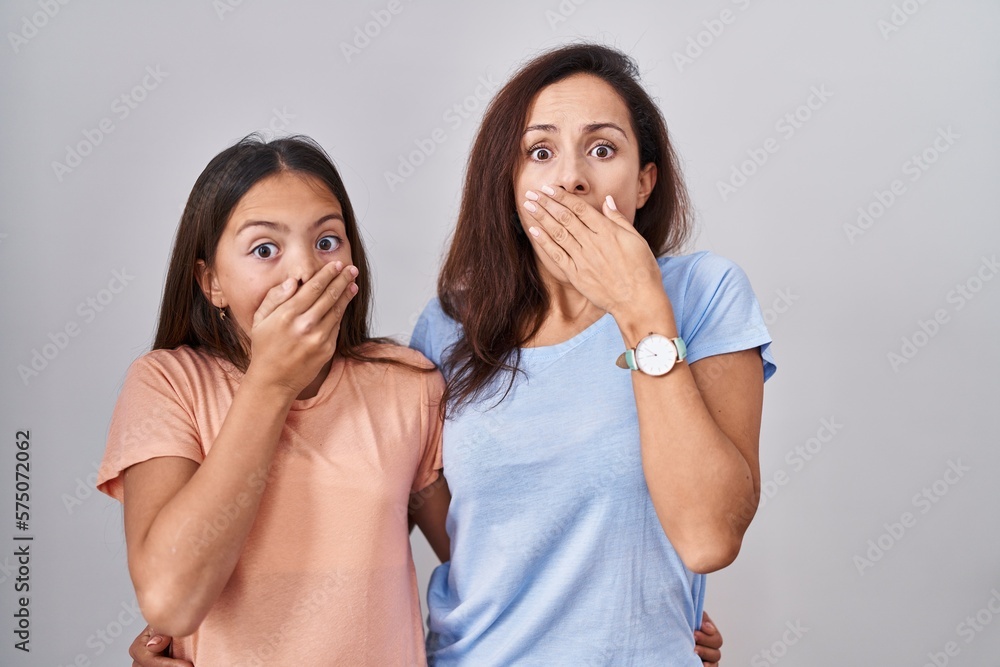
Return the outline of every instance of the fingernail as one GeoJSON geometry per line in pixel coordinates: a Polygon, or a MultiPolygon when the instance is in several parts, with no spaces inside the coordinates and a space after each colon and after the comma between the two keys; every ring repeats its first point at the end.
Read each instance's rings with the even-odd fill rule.
{"type": "Polygon", "coordinates": [[[533,227],[529,227],[529,233],[533,235],[531,236],[538,237],[539,235],[539,231],[537,228],[533,227]]]}
{"type": "Polygon", "coordinates": [[[292,288],[296,281],[292,278],[288,278],[281,284],[282,290],[287,291],[292,288]]]}
{"type": "Polygon", "coordinates": [[[532,213],[537,211],[537,206],[533,203],[530,201],[525,201],[524,206],[528,211],[532,212],[532,213]]]}
{"type": "Polygon", "coordinates": [[[613,198],[610,194],[606,196],[606,200],[607,204],[611,210],[617,211],[617,207],[613,198]]]}
{"type": "Polygon", "coordinates": [[[704,628],[711,632],[713,632],[717,629],[711,621],[706,621],[703,625],[704,628]]]}
{"type": "Polygon", "coordinates": [[[359,270],[356,266],[351,266],[349,272],[350,272],[352,276],[357,277],[359,274],[359,270]]]}
{"type": "Polygon", "coordinates": [[[551,187],[547,185],[545,185],[541,187],[541,189],[544,193],[550,196],[554,195],[555,194],[555,190],[551,187]]]}
{"type": "Polygon", "coordinates": [[[162,641],[163,637],[159,635],[155,635],[147,642],[145,646],[149,647],[162,641]]]}
{"type": "Polygon", "coordinates": [[[357,284],[352,282],[349,286],[350,291],[355,294],[358,292],[359,288],[357,284]]]}
{"type": "Polygon", "coordinates": [[[337,271],[341,271],[343,269],[343,265],[341,261],[338,260],[334,262],[334,267],[337,271]]]}
{"type": "Polygon", "coordinates": [[[525,195],[527,199],[534,201],[537,201],[539,197],[538,194],[533,191],[529,190],[528,190],[525,195]]]}

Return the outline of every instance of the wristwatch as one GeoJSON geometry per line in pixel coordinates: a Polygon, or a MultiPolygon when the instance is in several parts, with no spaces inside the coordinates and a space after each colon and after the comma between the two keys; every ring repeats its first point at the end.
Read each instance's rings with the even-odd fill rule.
{"type": "Polygon", "coordinates": [[[666,374],[678,363],[686,358],[687,350],[683,339],[679,337],[671,338],[653,332],[639,341],[635,348],[628,349],[618,357],[616,363],[620,368],[638,371],[651,376],[661,376],[666,374]]]}

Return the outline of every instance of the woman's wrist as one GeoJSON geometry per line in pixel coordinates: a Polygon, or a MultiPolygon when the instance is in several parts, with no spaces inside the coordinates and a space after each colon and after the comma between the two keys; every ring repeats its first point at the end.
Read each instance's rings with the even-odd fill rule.
{"type": "Polygon", "coordinates": [[[677,328],[671,303],[665,292],[661,289],[659,293],[652,293],[648,296],[636,299],[632,302],[623,304],[611,313],[619,327],[626,347],[632,348],[643,338],[653,332],[672,338],[678,336],[677,328]]]}

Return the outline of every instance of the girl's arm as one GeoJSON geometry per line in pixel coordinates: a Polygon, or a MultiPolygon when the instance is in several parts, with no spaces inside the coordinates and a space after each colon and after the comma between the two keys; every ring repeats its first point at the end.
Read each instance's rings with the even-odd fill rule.
{"type": "Polygon", "coordinates": [[[201,465],[180,457],[158,457],[130,467],[124,473],[124,515],[129,568],[143,615],[156,631],[177,637],[192,634],[206,616],[232,574],[254,520],[266,484],[268,469],[291,403],[333,357],[341,316],[355,290],[348,288],[354,277],[353,266],[341,271],[339,262],[326,265],[296,292],[292,281],[271,289],[255,315],[252,334],[252,359],[210,452],[201,465]]]}
{"type": "MultiPolygon", "coordinates": [[[[683,361],[664,376],[654,377],[630,371],[638,413],[643,470],[656,513],[668,538],[689,570],[705,574],[725,567],[734,560],[759,501],[758,444],[762,410],[763,372],[759,347],[744,351],[707,357],[690,365],[683,361]]],[[[533,241],[564,271],[576,289],[593,303],[614,316],[627,348],[631,348],[652,331],[672,339],[678,336],[673,307],[665,291],[659,266],[646,241],[615,207],[609,195],[600,212],[580,198],[560,188],[543,188],[534,217],[541,229],[532,228],[533,241]]]]}
{"type": "Polygon", "coordinates": [[[410,520],[419,527],[440,561],[444,562],[450,559],[450,539],[446,530],[446,519],[451,497],[446,480],[442,473],[438,479],[426,488],[418,492],[411,494],[410,507],[410,520]]]}

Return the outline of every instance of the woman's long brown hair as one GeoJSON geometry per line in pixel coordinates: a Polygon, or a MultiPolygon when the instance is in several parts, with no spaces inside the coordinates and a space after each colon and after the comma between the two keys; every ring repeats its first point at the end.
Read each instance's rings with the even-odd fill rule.
{"type": "Polygon", "coordinates": [[[657,181],[645,205],[637,211],[634,225],[658,257],[681,248],[690,231],[688,198],[661,111],[638,82],[637,66],[628,56],[612,48],[594,44],[574,44],[543,53],[519,70],[494,98],[487,109],[470,153],[457,226],[438,281],[438,295],[444,313],[461,325],[462,336],[447,352],[443,362],[449,381],[444,400],[450,409],[498,393],[506,381],[506,387],[498,402],[510,391],[520,366],[520,348],[538,332],[550,304],[539,273],[532,248],[519,223],[513,189],[516,172],[522,157],[521,142],[529,107],[542,88],[575,74],[584,73],[600,77],[617,91],[630,112],[632,128],[639,142],[640,167],[653,162],[657,168],[657,181]]]}
{"type": "Polygon", "coordinates": [[[354,212],[341,177],[326,152],[310,138],[302,136],[288,137],[267,142],[253,133],[214,157],[195,182],[180,221],[167,274],[153,349],[172,349],[182,345],[198,348],[225,359],[245,373],[249,365],[249,342],[232,317],[220,319],[218,310],[205,297],[196,278],[197,261],[202,260],[209,267],[213,266],[216,247],[233,209],[250,188],[265,178],[283,171],[298,172],[316,177],[327,186],[341,206],[353,264],[360,270],[356,281],[358,292],[345,309],[338,336],[337,354],[363,361],[378,361],[413,367],[389,358],[371,357],[360,351],[361,346],[371,342],[394,343],[387,339],[370,336],[370,316],[373,293],[369,266],[354,212]]]}

